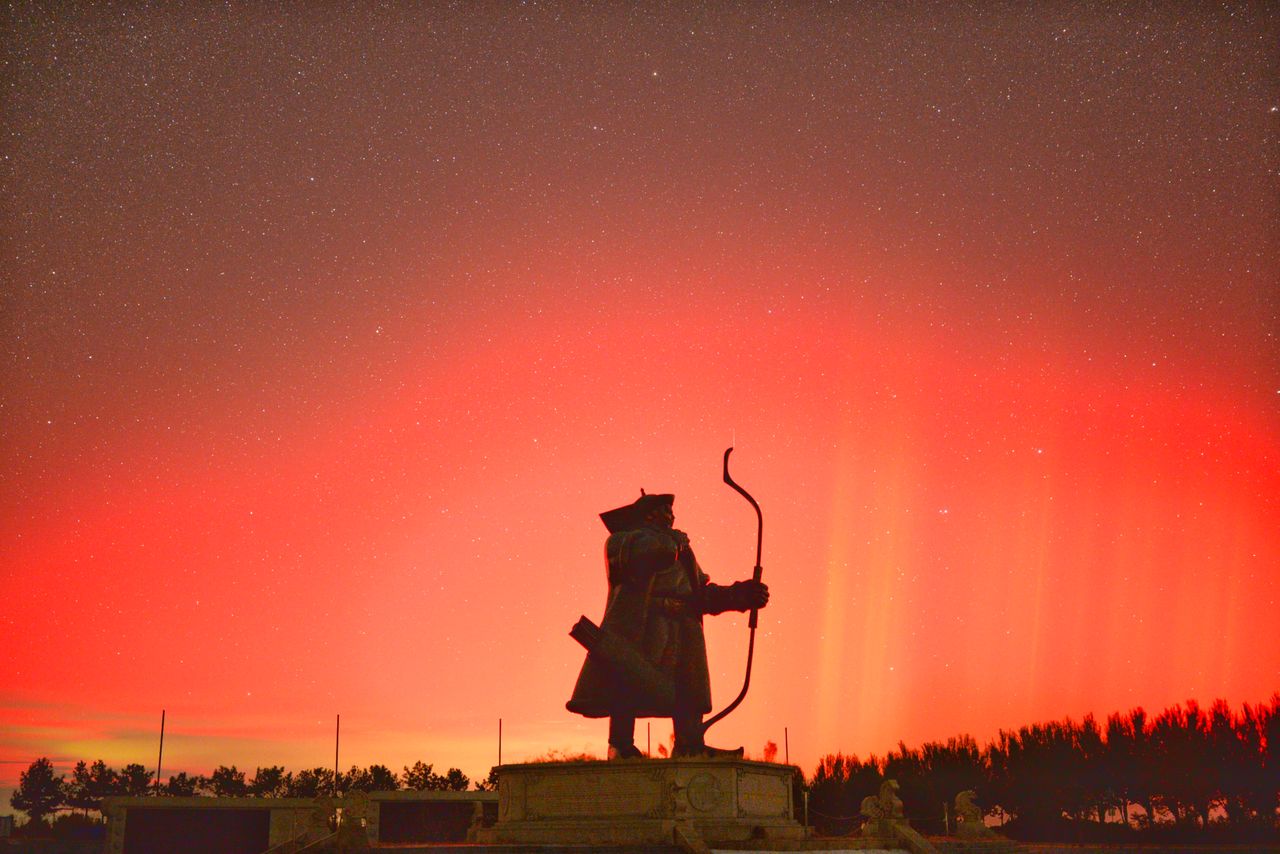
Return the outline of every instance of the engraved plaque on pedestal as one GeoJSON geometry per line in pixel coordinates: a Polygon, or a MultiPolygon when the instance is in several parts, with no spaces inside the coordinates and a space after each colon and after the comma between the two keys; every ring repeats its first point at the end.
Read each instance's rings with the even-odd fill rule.
{"type": "Polygon", "coordinates": [[[792,818],[790,778],[758,773],[745,769],[740,769],[738,773],[738,795],[737,799],[738,815],[744,817],[765,817],[792,818]]]}

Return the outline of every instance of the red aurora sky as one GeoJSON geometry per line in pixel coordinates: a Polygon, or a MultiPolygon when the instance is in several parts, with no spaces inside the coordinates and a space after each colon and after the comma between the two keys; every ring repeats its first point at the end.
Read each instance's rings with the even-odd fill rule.
{"type": "MultiPolygon", "coordinates": [[[[504,719],[504,760],[604,748],[604,726],[563,710],[582,656],[566,632],[581,613],[598,619],[604,598],[601,512],[648,490],[676,492],[676,515],[715,580],[750,574],[755,517],[720,480],[721,453],[735,443],[735,476],[764,506],[764,578],[771,586],[748,700],[710,735],[754,753],[789,733],[791,759],[810,770],[824,752],[874,753],[966,732],[982,740],[1026,722],[1187,701],[1259,702],[1280,688],[1280,414],[1277,15],[1260,4],[1197,5],[953,4],[443,5],[173,6],[158,10],[27,5],[6,12],[0,479],[0,642],[9,663],[0,693],[0,787],[38,756],[154,765],[160,709],[168,710],[165,771],[331,763],[333,715],[343,715],[343,764],[431,762],[482,777],[497,758],[497,719],[504,719]]],[[[732,698],[742,681],[746,620],[734,614],[707,623],[717,706],[732,698]]]]}

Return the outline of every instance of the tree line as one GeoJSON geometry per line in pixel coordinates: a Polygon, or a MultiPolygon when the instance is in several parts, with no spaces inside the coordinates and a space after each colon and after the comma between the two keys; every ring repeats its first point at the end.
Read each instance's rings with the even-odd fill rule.
{"type": "MultiPolygon", "coordinates": [[[[257,767],[252,777],[235,766],[218,766],[208,775],[173,774],[165,784],[155,785],[155,773],[134,762],[117,771],[102,760],[76,763],[70,777],[55,774],[53,764],[47,757],[34,761],[22,775],[9,803],[38,823],[55,811],[100,811],[104,797],[135,796],[295,797],[310,798],[335,792],[334,770],[320,767],[293,772],[281,766],[257,767]]],[[[413,790],[426,791],[465,791],[472,782],[460,769],[450,768],[443,774],[435,773],[433,765],[418,761],[398,774],[384,765],[356,766],[338,776],[335,787],[340,792],[413,790]]],[[[477,790],[493,789],[496,777],[492,771],[486,780],[475,781],[477,790]]]]}
{"type": "Polygon", "coordinates": [[[904,743],[880,759],[832,754],[822,759],[807,785],[813,824],[826,833],[845,833],[858,824],[861,798],[876,792],[884,779],[897,779],[908,817],[924,832],[945,832],[956,793],[972,789],[987,815],[1003,824],[1002,832],[1025,839],[1099,841],[1140,838],[1248,840],[1277,837],[1277,811],[1280,806],[1280,692],[1268,702],[1233,711],[1223,699],[1205,709],[1192,700],[1151,716],[1141,707],[1111,714],[1100,724],[1093,716],[1034,724],[1004,731],[983,747],[967,734],[909,749],[904,743]]]}
{"type": "MultiPolygon", "coordinates": [[[[951,828],[949,811],[959,791],[974,790],[978,804],[1011,836],[1036,840],[1129,841],[1139,838],[1245,840],[1280,838],[1280,695],[1267,702],[1234,710],[1218,699],[1206,710],[1192,700],[1151,716],[1142,707],[1109,715],[1102,724],[1092,716],[1030,725],[1004,731],[982,748],[969,734],[910,748],[902,743],[883,757],[831,754],[822,759],[810,778],[796,781],[808,796],[809,817],[820,833],[845,834],[859,826],[861,799],[876,793],[884,779],[897,779],[908,817],[925,833],[942,833],[951,828]]],[[[49,759],[38,759],[24,773],[9,803],[38,821],[59,810],[99,811],[103,797],[122,795],[314,797],[335,791],[334,770],[319,767],[292,773],[279,766],[257,767],[252,777],[232,766],[220,766],[207,776],[177,773],[157,788],[153,773],[136,763],[117,771],[101,761],[76,764],[69,780],[57,775],[49,759]]],[[[466,790],[472,781],[456,767],[438,775],[430,764],[419,761],[397,774],[384,765],[356,766],[337,777],[337,790],[466,790]]],[[[496,768],[475,788],[492,790],[496,784],[496,768]]],[[[548,755],[548,761],[590,758],[548,755]]]]}

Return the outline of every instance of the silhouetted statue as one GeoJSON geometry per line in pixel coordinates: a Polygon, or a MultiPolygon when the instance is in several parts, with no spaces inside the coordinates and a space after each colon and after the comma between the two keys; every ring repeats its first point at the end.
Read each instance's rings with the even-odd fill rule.
{"type": "Polygon", "coordinates": [[[642,755],[634,743],[634,724],[637,717],[671,717],[675,736],[673,756],[742,756],[742,748],[727,751],[706,746],[701,716],[711,711],[710,684],[702,616],[765,607],[769,598],[767,585],[751,579],[726,586],[711,584],[697,563],[686,534],[674,528],[673,495],[647,495],[643,494],[634,503],[600,514],[610,534],[606,542],[608,595],[604,617],[598,630],[584,617],[572,634],[591,650],[582,668],[567,709],[590,718],[610,717],[608,758],[636,758],[642,755]]]}

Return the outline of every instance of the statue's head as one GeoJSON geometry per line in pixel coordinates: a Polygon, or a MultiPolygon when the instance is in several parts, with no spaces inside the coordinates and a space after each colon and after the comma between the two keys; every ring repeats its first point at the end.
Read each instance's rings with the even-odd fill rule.
{"type": "Polygon", "coordinates": [[[674,494],[646,494],[642,491],[640,498],[630,504],[600,514],[602,520],[611,533],[629,530],[648,524],[657,524],[669,528],[674,520],[673,506],[674,494]]]}

